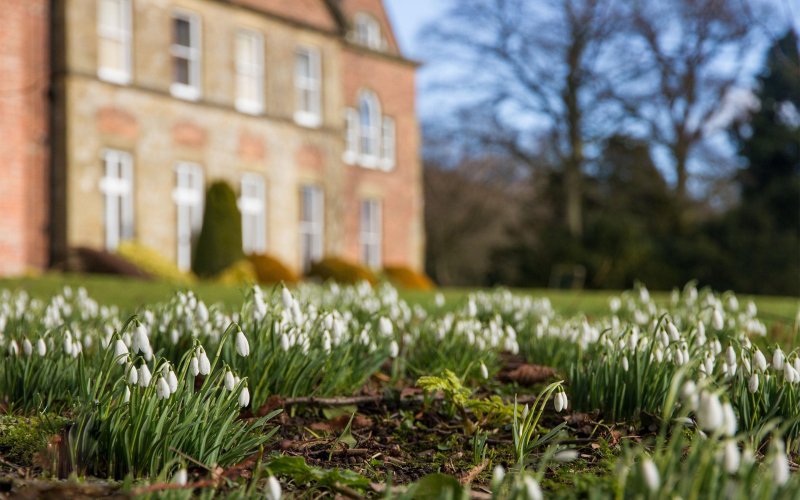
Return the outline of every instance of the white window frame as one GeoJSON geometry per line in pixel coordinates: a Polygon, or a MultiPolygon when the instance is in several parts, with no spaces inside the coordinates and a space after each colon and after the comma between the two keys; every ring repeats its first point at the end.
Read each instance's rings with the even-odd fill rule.
{"type": "Polygon", "coordinates": [[[361,201],[360,214],[360,240],[361,256],[362,262],[367,266],[376,269],[382,267],[382,205],[379,199],[365,199],[361,201]]]}
{"type": "Polygon", "coordinates": [[[323,189],[317,185],[303,185],[300,190],[299,219],[299,239],[300,259],[303,271],[307,272],[312,263],[322,259],[324,254],[325,198],[323,189]],[[305,197],[308,193],[310,197],[310,214],[305,214],[305,197]],[[306,235],[310,241],[310,247],[306,249],[306,235]]]}
{"type": "Polygon", "coordinates": [[[294,119],[297,124],[306,127],[315,128],[320,126],[322,122],[322,72],[320,52],[318,48],[310,46],[299,46],[295,53],[294,83],[295,91],[295,108],[294,119]],[[301,54],[309,57],[309,75],[300,75],[300,65],[298,61],[301,54]],[[303,92],[311,92],[310,109],[303,109],[304,103],[303,92]]]}
{"type": "Polygon", "coordinates": [[[101,155],[105,173],[98,186],[105,197],[104,218],[105,249],[109,251],[116,250],[120,242],[134,238],[133,164],[132,156],[128,152],[110,149],[105,149],[101,155]]]}
{"type": "Polygon", "coordinates": [[[355,31],[354,36],[356,43],[374,50],[380,50],[384,47],[380,24],[374,16],[363,12],[355,13],[354,21],[355,31]]]}
{"type": "Polygon", "coordinates": [[[175,166],[175,188],[172,193],[173,200],[176,205],[177,218],[176,229],[176,260],[178,268],[182,271],[190,271],[192,262],[192,250],[196,239],[202,227],[205,194],[204,175],[202,167],[198,164],[189,162],[178,162],[175,166]]]}
{"type": "Polygon", "coordinates": [[[396,128],[394,118],[385,115],[382,120],[380,150],[381,150],[381,167],[385,170],[391,170],[395,167],[396,161],[396,128]]]}
{"type": "Polygon", "coordinates": [[[358,100],[358,128],[359,132],[358,145],[360,153],[359,159],[359,163],[366,168],[374,168],[378,167],[381,151],[382,121],[381,107],[380,102],[376,94],[369,90],[363,90],[359,93],[358,100]],[[365,106],[369,122],[365,125],[363,118],[365,115],[365,106]],[[373,151],[368,151],[367,144],[371,145],[373,151]]]}
{"type": "Polygon", "coordinates": [[[240,195],[238,203],[242,219],[242,247],[245,254],[261,254],[267,250],[267,219],[266,184],[264,176],[256,173],[246,173],[242,175],[240,186],[240,195]]]}
{"type": "Polygon", "coordinates": [[[130,83],[132,75],[132,13],[130,0],[99,0],[97,4],[97,25],[98,47],[97,59],[98,77],[103,80],[110,82],[124,85],[130,83]],[[117,68],[104,67],[100,58],[100,45],[104,39],[119,43],[122,48],[122,62],[123,66],[121,70],[117,68]],[[116,26],[104,24],[101,15],[101,3],[116,3],[120,16],[120,25],[116,26]]]}
{"type": "Polygon", "coordinates": [[[172,40],[170,47],[170,53],[173,73],[170,91],[173,96],[182,99],[196,101],[201,97],[202,91],[201,78],[202,72],[202,33],[200,16],[192,12],[177,10],[172,13],[171,19],[172,40]],[[175,24],[179,19],[189,23],[190,46],[178,45],[176,38],[175,24]],[[175,59],[184,59],[188,61],[188,72],[189,84],[175,81],[175,59]]]}
{"type": "Polygon", "coordinates": [[[345,153],[344,151],[343,161],[348,164],[354,164],[358,161],[359,151],[359,114],[357,109],[353,108],[347,108],[345,111],[345,153]]]}
{"type": "Polygon", "coordinates": [[[261,114],[264,110],[264,43],[262,34],[257,31],[249,29],[239,29],[236,34],[234,49],[236,72],[236,83],[237,95],[235,104],[238,111],[250,114],[261,114]],[[256,50],[252,56],[254,60],[244,60],[239,49],[240,40],[246,37],[256,50]],[[239,91],[244,80],[251,80],[256,90],[255,100],[240,95],[239,91]]]}

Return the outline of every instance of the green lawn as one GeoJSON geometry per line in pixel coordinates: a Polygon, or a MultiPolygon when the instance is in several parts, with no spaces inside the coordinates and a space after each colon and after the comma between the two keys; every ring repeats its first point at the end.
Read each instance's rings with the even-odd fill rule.
{"type": "MultiPolygon", "coordinates": [[[[66,285],[74,287],[84,286],[92,297],[102,304],[117,305],[123,310],[132,312],[141,304],[166,300],[176,291],[187,287],[166,282],[134,280],[111,276],[62,274],[52,273],[37,277],[6,279],[0,279],[0,289],[22,289],[36,297],[43,298],[49,297],[66,285]]],[[[592,316],[608,311],[608,298],[616,291],[574,291],[539,289],[524,289],[517,292],[549,297],[555,309],[564,316],[582,313],[592,316]]],[[[759,316],[769,323],[778,322],[786,324],[792,324],[800,307],[800,299],[791,297],[751,296],[740,296],[740,300],[753,299],[759,308],[759,316]]],[[[201,282],[190,287],[205,301],[211,303],[238,304],[246,291],[245,287],[222,285],[209,282],[201,282]]],[[[449,303],[462,303],[466,296],[475,289],[468,288],[440,289],[449,303]]],[[[433,292],[404,291],[400,294],[410,302],[425,305],[431,304],[433,292]]],[[[668,301],[668,294],[656,292],[652,296],[659,301],[668,301]]]]}

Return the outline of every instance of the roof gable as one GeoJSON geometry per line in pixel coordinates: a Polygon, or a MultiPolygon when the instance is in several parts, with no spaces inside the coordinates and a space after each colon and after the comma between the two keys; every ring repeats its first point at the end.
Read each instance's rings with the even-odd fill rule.
{"type": "Polygon", "coordinates": [[[356,14],[360,12],[366,13],[372,16],[377,20],[381,27],[382,34],[385,38],[387,43],[387,52],[394,55],[402,55],[393,31],[392,26],[384,6],[382,0],[337,0],[337,3],[347,21],[348,27],[352,27],[353,21],[356,14]]]}

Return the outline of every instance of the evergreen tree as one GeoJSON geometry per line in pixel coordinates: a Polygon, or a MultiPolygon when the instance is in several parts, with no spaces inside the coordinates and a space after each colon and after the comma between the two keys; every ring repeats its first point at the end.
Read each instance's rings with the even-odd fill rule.
{"type": "Polygon", "coordinates": [[[216,275],[231,265],[244,257],[242,246],[242,234],[241,215],[237,205],[236,195],[230,185],[223,181],[216,181],[207,190],[202,228],[198,238],[193,261],[193,270],[198,276],[207,277],[216,275]]]}

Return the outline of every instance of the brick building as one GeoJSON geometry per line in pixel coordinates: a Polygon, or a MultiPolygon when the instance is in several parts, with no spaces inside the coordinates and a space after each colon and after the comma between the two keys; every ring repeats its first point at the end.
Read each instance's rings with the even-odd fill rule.
{"type": "Polygon", "coordinates": [[[418,126],[414,110],[414,63],[401,56],[381,0],[10,0],[9,8],[0,9],[0,71],[7,76],[0,89],[0,214],[0,274],[10,274],[60,260],[70,246],[114,249],[122,240],[133,239],[174,259],[181,268],[190,268],[193,241],[201,227],[204,187],[217,178],[227,180],[238,192],[243,225],[243,246],[246,252],[269,252],[298,270],[327,254],[377,267],[391,263],[421,269],[423,256],[422,197],[418,126]]]}

